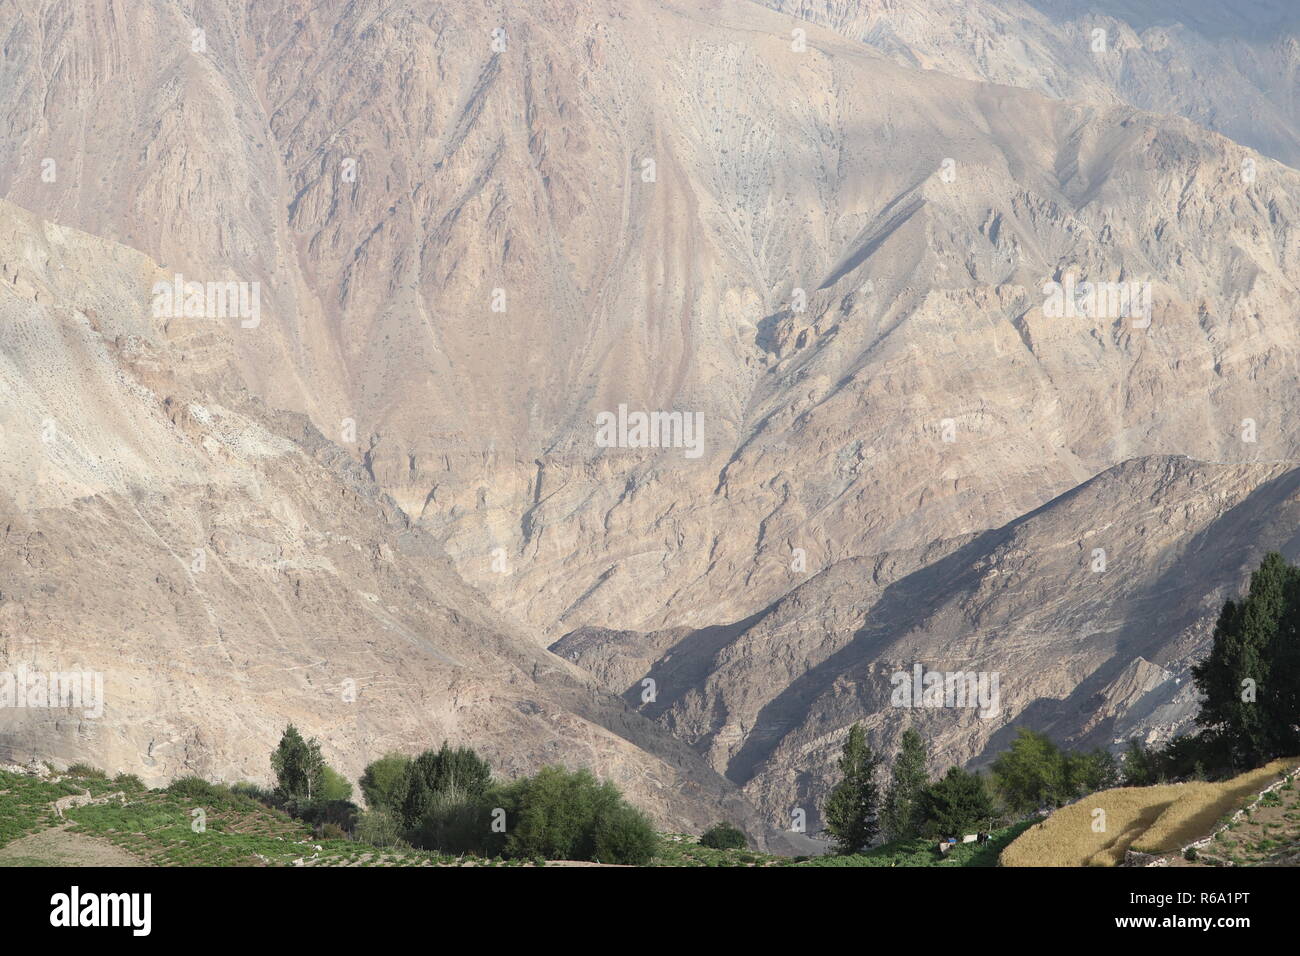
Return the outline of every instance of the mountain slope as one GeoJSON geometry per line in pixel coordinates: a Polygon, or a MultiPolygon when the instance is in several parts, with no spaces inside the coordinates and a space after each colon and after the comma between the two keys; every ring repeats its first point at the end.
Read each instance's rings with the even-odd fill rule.
{"type": "Polygon", "coordinates": [[[1265,550],[1277,548],[1293,559],[1300,556],[1300,470],[1286,465],[1212,465],[1183,458],[1147,458],[1117,466],[1004,528],[935,545],[926,551],[849,559],[823,571],[757,616],[727,627],[633,635],[587,630],[564,636],[551,649],[589,669],[628,701],[691,743],[773,815],[782,816],[795,806],[815,808],[834,777],[834,760],[849,725],[861,720],[876,746],[892,754],[904,729],[915,725],[931,744],[931,770],[986,761],[1009,743],[1013,728],[1027,724],[1080,748],[1122,743],[1131,736],[1162,741],[1196,712],[1189,666],[1202,655],[1221,602],[1239,590],[1265,550]],[[894,699],[896,673],[912,676],[918,664],[927,672],[997,674],[997,707],[908,707],[894,699]],[[651,704],[642,701],[643,677],[655,679],[658,696],[651,704]]]}
{"type": "Polygon", "coordinates": [[[461,582],[434,541],[407,519],[356,463],[300,415],[269,411],[234,379],[200,368],[202,392],[190,381],[189,345],[204,336],[219,340],[240,332],[212,319],[154,319],[138,302],[162,272],[141,254],[46,222],[0,202],[0,423],[5,438],[0,459],[0,669],[9,674],[87,671],[101,676],[103,706],[0,709],[0,752],[6,760],[87,760],[155,782],[192,772],[216,779],[269,778],[269,755],[286,721],[321,739],[327,759],[354,780],[368,761],[391,749],[415,751],[449,738],[472,743],[507,777],[553,762],[595,768],[661,820],[704,827],[725,807],[763,837],[764,826],[732,788],[683,745],[609,697],[499,616],[461,582]]]}
{"type": "Polygon", "coordinates": [[[1300,105],[1294,94],[1300,69],[1299,12],[1285,0],[1254,0],[1245,4],[1218,0],[1144,0],[1140,4],[1109,0],[759,0],[767,6],[832,29],[868,44],[901,64],[1033,90],[1054,98],[1126,103],[1145,110],[1180,115],[1295,167],[1300,165],[1300,105]]]}
{"type": "Polygon", "coordinates": [[[128,24],[113,7],[16,7],[5,79],[17,92],[0,146],[5,195],[60,222],[134,245],[185,276],[262,282],[262,323],[231,338],[238,373],[271,406],[301,410],[366,466],[401,507],[444,542],[460,573],[508,614],[553,638],[582,625],[640,629],[705,625],[752,614],[791,588],[790,549],[803,548],[814,570],[846,557],[924,545],[1006,522],[1130,456],[1181,453],[1220,461],[1292,457],[1297,435],[1279,403],[1295,391],[1298,174],[1186,122],[1110,103],[1069,102],[897,65],[869,48],[751,4],[555,2],[513,7],[364,2],[303,5],[290,23],[235,2],[205,8],[200,22],[167,5],[128,24]],[[1150,281],[1154,326],[1144,330],[1111,318],[1060,320],[1043,316],[1045,280],[1150,281]],[[594,421],[621,406],[702,414],[704,455],[597,446],[594,421]],[[42,180],[40,156],[139,157],[101,170],[62,162],[54,183],[42,180]],[[1254,448],[1236,440],[1246,417],[1259,424],[1254,448]],[[59,124],[34,119],[45,102],[58,102],[59,124]],[[140,64],[146,72],[127,89],[114,77],[140,64]],[[794,28],[809,30],[806,50],[791,49],[794,28]]]}
{"type": "MultiPolygon", "coordinates": [[[[350,735],[337,758],[353,768],[376,748],[446,728],[491,739],[491,757],[513,770],[562,754],[616,770],[635,795],[698,820],[742,782],[778,823],[792,800],[817,801],[844,726],[863,715],[883,741],[897,728],[869,674],[923,653],[1023,669],[1009,710],[1075,739],[1178,723],[1187,701],[1149,693],[1204,645],[1205,615],[1266,539],[1187,564],[1174,580],[1195,614],[1147,619],[1143,596],[1168,585],[1153,570],[1127,575],[1105,606],[1046,600],[1079,572],[1083,542],[1113,534],[1117,509],[1141,525],[1147,500],[1181,518],[1145,543],[1127,526],[1107,553],[1141,552],[1155,569],[1193,546],[1209,521],[1252,530],[1252,502],[1300,460],[1294,402],[1300,369],[1300,174],[1215,130],[1289,158],[1292,103],[1260,77],[1294,75],[1294,31],[1278,18],[1267,44],[1197,15],[1164,46],[1177,69],[1208,69],[1189,100],[1161,99],[1157,23],[1114,31],[1121,64],[1084,66],[1064,51],[1092,21],[1070,8],[972,5],[957,19],[926,24],[909,2],[888,6],[899,43],[880,41],[883,5],[788,6],[847,35],[754,4],[679,0],[543,0],[522,4],[347,0],[261,4],[22,0],[0,10],[0,193],[47,223],[35,227],[16,210],[3,279],[16,318],[4,334],[15,442],[0,473],[14,529],[12,637],[71,635],[84,608],[131,627],[140,712],[179,722],[161,738],[195,762],[212,749],[223,773],[262,759],[242,749],[249,702],[339,681],[324,649],[374,631],[392,638],[346,665],[361,677],[430,668],[434,689],[394,687],[374,725],[313,704],[312,725],[350,735]],[[152,282],[175,278],[258,284],[260,314],[249,323],[150,319],[152,282]],[[703,447],[606,447],[595,426],[619,408],[701,415],[703,447]],[[624,691],[656,668],[664,680],[652,718],[581,711],[585,677],[543,650],[573,631],[563,648],[624,691]],[[1150,311],[1054,309],[1074,282],[1137,285],[1150,311]],[[254,675],[240,694],[156,653],[180,640],[254,675]],[[666,756],[710,795],[678,808],[673,774],[631,745],[666,756]],[[1001,560],[1016,587],[986,595],[980,563],[1001,560]],[[1180,638],[1125,640],[1127,614],[1180,638]],[[84,231],[62,273],[45,246],[84,231]],[[984,42],[999,31],[1019,31],[1023,56],[984,42]],[[194,547],[209,548],[207,578],[185,570],[194,547]],[[1104,622],[1095,641],[1066,627],[1079,616],[1104,622]],[[1020,635],[1009,616],[1024,613],[1042,632],[1020,635]]],[[[944,713],[931,727],[943,756],[976,761],[994,739],[989,723],[944,713]]],[[[123,759],[150,744],[123,722],[123,759]]]]}

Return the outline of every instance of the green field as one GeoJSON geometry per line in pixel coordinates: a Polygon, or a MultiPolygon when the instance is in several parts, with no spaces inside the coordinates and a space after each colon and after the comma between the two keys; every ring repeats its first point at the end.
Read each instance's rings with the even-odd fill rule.
{"type": "MultiPolygon", "coordinates": [[[[216,786],[203,798],[140,788],[137,782],[111,780],[92,771],[51,781],[0,770],[0,866],[100,864],[120,861],[104,851],[115,850],[149,866],[530,866],[530,861],[453,857],[407,847],[378,847],[352,840],[315,838],[305,825],[247,796],[216,786]],[[105,802],[68,808],[61,819],[54,811],[54,801],[79,793],[105,802]],[[203,832],[194,832],[195,808],[204,810],[203,832]]],[[[933,841],[921,840],[885,845],[860,855],[788,858],[747,850],[719,850],[701,846],[692,835],[664,834],[653,865],[678,867],[885,866],[995,866],[999,854],[1028,824],[995,831],[989,843],[958,845],[944,858],[935,853],[933,841]]]]}
{"type": "Polygon", "coordinates": [[[810,866],[854,867],[996,867],[1002,850],[1030,825],[1029,820],[990,833],[990,840],[983,844],[973,843],[956,845],[947,854],[940,856],[935,848],[937,840],[921,839],[886,844],[862,854],[843,856],[828,855],[814,858],[797,865],[810,866]]]}

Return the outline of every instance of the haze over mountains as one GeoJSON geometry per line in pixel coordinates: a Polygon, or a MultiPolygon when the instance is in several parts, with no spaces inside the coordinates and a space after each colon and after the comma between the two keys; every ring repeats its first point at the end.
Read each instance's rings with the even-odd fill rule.
{"type": "Polygon", "coordinates": [[[845,731],[857,719],[887,751],[912,721],[932,740],[936,763],[978,761],[1022,722],[1084,746],[1173,732],[1193,711],[1187,668],[1204,651],[1217,607],[1269,547],[1296,557],[1300,233],[1296,20],[1282,4],[1184,3],[1141,16],[1122,4],[861,2],[223,3],[13,3],[0,12],[0,206],[1,650],[5,661],[102,669],[109,687],[102,721],[26,711],[0,715],[0,757],[85,758],[157,780],[188,771],[229,778],[265,776],[273,736],[292,718],[350,775],[387,749],[469,741],[509,774],[558,760],[610,775],[665,825],[693,829],[725,814],[777,830],[802,806],[813,825],[845,731]],[[1000,674],[1000,712],[890,707],[891,674],[914,666],[1000,674]],[[620,409],[700,415],[704,449],[600,447],[596,417],[620,409]],[[258,317],[157,315],[155,282],[257,282],[258,317]],[[1150,313],[1054,312],[1044,289],[1077,281],[1149,284],[1150,313]]]}

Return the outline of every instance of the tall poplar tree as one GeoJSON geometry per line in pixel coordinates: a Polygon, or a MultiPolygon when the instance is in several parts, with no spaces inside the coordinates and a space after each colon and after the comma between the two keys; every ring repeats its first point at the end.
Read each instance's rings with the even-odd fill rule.
{"type": "Polygon", "coordinates": [[[1204,698],[1196,723],[1217,733],[1227,745],[1233,768],[1257,766],[1285,746],[1288,726],[1293,724],[1296,715],[1289,713],[1290,689],[1285,686],[1286,672],[1293,667],[1294,623],[1298,613],[1294,606],[1300,580],[1300,570],[1289,566],[1279,553],[1271,551],[1251,577],[1249,592],[1241,602],[1227,601],[1217,621],[1210,656],[1192,668],[1194,682],[1204,698]],[[1272,673],[1275,659],[1279,665],[1276,682],[1272,673]]]}
{"type": "Polygon", "coordinates": [[[922,736],[914,729],[909,728],[902,737],[899,752],[893,764],[890,784],[886,793],[882,815],[883,828],[886,840],[891,841],[910,839],[918,835],[917,800],[929,781],[926,772],[926,748],[922,736]]]}
{"type": "Polygon", "coordinates": [[[828,796],[824,808],[825,828],[832,836],[836,852],[845,855],[855,853],[869,846],[879,830],[879,789],[875,781],[876,770],[882,761],[868,746],[861,726],[855,723],[850,729],[838,767],[843,777],[828,796]]]}

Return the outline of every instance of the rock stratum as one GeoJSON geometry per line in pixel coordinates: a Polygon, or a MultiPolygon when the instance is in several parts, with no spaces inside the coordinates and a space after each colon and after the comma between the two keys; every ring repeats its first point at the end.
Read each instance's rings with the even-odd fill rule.
{"type": "Polygon", "coordinates": [[[815,824],[842,735],[859,719],[886,750],[911,721],[932,739],[935,763],[982,761],[1022,723],[1086,745],[1172,734],[1195,712],[1187,668],[1204,650],[1217,606],[1269,547],[1297,557],[1300,199],[1294,90],[1297,35],[1283,7],[1231,22],[1209,1],[1143,16],[1078,4],[963,4],[960,16],[933,16],[937,4],[568,0],[516,3],[210,3],[59,2],[16,2],[1,12],[0,274],[1,473],[0,648],[8,662],[73,662],[105,672],[105,717],[8,713],[0,757],[82,757],[157,780],[183,772],[264,778],[273,737],[287,718],[327,742],[326,755],[353,776],[377,754],[452,738],[478,746],[507,774],[564,761],[613,777],[664,824],[691,829],[726,813],[777,830],[799,805],[815,824]],[[919,665],[1000,675],[998,714],[890,707],[890,674],[919,665]],[[258,318],[155,316],[155,282],[257,282],[258,318]],[[596,422],[620,409],[699,416],[698,447],[604,447],[596,422]],[[1078,283],[1138,284],[1149,295],[1146,311],[1054,309],[1048,290],[1078,283]],[[1097,17],[1110,45],[1088,46],[1097,17]]]}

